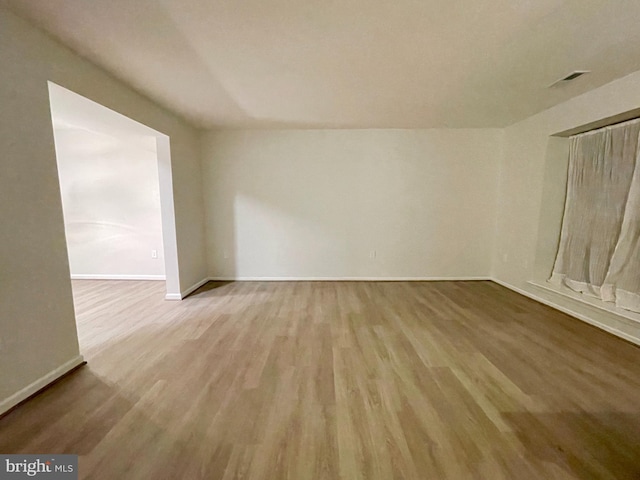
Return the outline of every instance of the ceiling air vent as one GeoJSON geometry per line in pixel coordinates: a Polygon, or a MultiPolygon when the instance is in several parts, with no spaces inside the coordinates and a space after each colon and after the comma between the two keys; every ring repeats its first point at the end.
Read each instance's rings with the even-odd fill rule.
{"type": "Polygon", "coordinates": [[[582,70],[579,70],[572,72],[549,85],[549,88],[563,84],[572,81],[585,74],[590,73],[590,71],[582,70]]]}

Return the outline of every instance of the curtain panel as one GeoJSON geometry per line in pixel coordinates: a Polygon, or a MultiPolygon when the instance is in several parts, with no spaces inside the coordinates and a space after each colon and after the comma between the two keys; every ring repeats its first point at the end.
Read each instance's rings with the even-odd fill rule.
{"type": "Polygon", "coordinates": [[[640,179],[639,152],[640,118],[571,137],[567,192],[559,246],[550,282],[613,303],[624,309],[640,312],[640,179]]]}

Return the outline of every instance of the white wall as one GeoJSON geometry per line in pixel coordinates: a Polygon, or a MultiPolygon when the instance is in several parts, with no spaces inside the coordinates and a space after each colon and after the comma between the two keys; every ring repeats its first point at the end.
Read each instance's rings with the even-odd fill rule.
{"type": "Polygon", "coordinates": [[[2,155],[2,168],[0,176],[0,328],[0,412],[43,383],[80,361],[75,323],[65,237],[49,104],[48,79],[138,121],[170,137],[180,283],[183,290],[206,276],[198,131],[138,94],[100,69],[79,57],[4,9],[0,8],[0,106],[0,151],[2,155]]]}
{"type": "Polygon", "coordinates": [[[567,151],[567,141],[550,135],[584,125],[640,107],[640,71],[565,102],[505,129],[505,154],[501,164],[499,208],[497,214],[498,223],[494,261],[494,277],[526,293],[536,296],[561,308],[567,309],[604,328],[632,340],[640,342],[640,323],[620,317],[564,296],[537,287],[528,282],[544,283],[551,270],[559,236],[566,181],[567,151]]]}
{"type": "Polygon", "coordinates": [[[71,275],[81,277],[164,278],[164,263],[158,170],[155,137],[123,138],[103,132],[98,132],[56,122],[54,110],[54,136],[65,224],[65,228],[71,275]],[[152,258],[152,250],[156,252],[156,258],[152,258]]]}
{"type": "Polygon", "coordinates": [[[490,274],[497,187],[498,159],[501,151],[502,133],[498,130],[265,130],[208,132],[203,139],[203,171],[205,186],[206,223],[210,274],[217,277],[248,278],[354,278],[486,277],[490,274]]]}

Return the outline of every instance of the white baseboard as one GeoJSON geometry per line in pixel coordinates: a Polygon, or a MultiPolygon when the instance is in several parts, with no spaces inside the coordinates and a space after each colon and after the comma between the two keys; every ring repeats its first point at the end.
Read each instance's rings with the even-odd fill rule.
{"type": "Polygon", "coordinates": [[[89,274],[71,274],[71,279],[74,280],[144,280],[161,281],[165,281],[166,279],[165,275],[131,275],[89,274]]]}
{"type": "Polygon", "coordinates": [[[485,281],[492,279],[486,276],[472,277],[242,277],[244,276],[234,277],[217,276],[208,278],[209,281],[328,281],[352,281],[373,282],[412,281],[485,281]]]}
{"type": "Polygon", "coordinates": [[[78,356],[60,366],[14,394],[0,402],[0,414],[4,413],[54,381],[63,375],[84,362],[82,355],[78,355],[78,356]]]}
{"type": "Polygon", "coordinates": [[[635,337],[610,326],[597,321],[589,317],[557,304],[514,286],[508,283],[495,278],[490,279],[496,283],[515,292],[532,299],[587,323],[597,327],[610,333],[633,343],[640,346],[640,338],[635,337]]]}
{"type": "Polygon", "coordinates": [[[634,312],[617,307],[614,303],[605,302],[595,297],[591,297],[577,292],[569,291],[564,291],[558,287],[553,287],[532,281],[528,281],[527,284],[532,286],[536,289],[540,289],[547,292],[564,297],[576,302],[583,304],[590,309],[595,309],[614,315],[625,318],[634,322],[640,323],[640,313],[634,312]]]}

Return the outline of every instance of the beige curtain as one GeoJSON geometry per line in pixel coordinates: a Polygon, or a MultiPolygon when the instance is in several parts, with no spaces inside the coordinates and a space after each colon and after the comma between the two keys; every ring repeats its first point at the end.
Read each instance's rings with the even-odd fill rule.
{"type": "Polygon", "coordinates": [[[550,281],[557,285],[565,285],[573,290],[611,302],[622,308],[640,312],[640,167],[638,158],[640,119],[573,136],[570,140],[570,154],[566,202],[559,247],[552,275],[550,281]]]}

